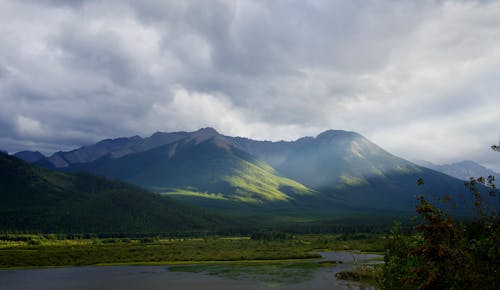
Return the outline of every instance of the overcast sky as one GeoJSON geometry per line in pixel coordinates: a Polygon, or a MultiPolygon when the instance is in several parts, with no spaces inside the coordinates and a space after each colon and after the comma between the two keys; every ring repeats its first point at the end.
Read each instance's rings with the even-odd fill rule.
{"type": "Polygon", "coordinates": [[[410,160],[422,159],[441,164],[470,158],[500,172],[500,154],[490,151],[489,146],[499,141],[500,128],[500,1],[289,1],[122,1],[32,1],[0,0],[0,148],[13,152],[28,149],[47,153],[71,149],[103,139],[133,135],[148,136],[156,131],[196,130],[201,127],[213,127],[223,134],[270,140],[290,140],[307,135],[316,135],[326,129],[341,129],[359,132],[390,152],[410,160]]]}

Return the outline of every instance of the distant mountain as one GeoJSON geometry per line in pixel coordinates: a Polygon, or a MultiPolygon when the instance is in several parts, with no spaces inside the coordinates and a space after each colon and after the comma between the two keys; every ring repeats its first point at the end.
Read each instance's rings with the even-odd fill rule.
{"type": "Polygon", "coordinates": [[[426,161],[416,161],[421,165],[428,168],[438,171],[462,180],[468,180],[472,177],[477,178],[481,176],[484,177],[493,176],[500,177],[500,174],[475,162],[468,160],[457,162],[456,163],[439,165],[426,161]]]}
{"type": "Polygon", "coordinates": [[[193,207],[184,205],[168,197],[161,196],[121,182],[113,182],[104,178],[82,173],[72,174],[54,172],[31,165],[11,156],[0,154],[0,229],[5,231],[16,230],[55,232],[101,232],[124,233],[152,233],[178,231],[186,231],[217,228],[225,225],[238,223],[233,219],[227,220],[219,216],[207,213],[193,207]]]}
{"type": "Polygon", "coordinates": [[[112,178],[126,181],[161,192],[167,192],[172,195],[180,195],[200,198],[204,200],[211,199],[224,201],[263,205],[269,203],[289,202],[303,196],[312,195],[316,193],[295,181],[279,176],[273,168],[233,144],[230,139],[219,134],[214,129],[204,129],[192,133],[182,139],[145,151],[116,158],[108,155],[93,162],[69,165],[65,170],[90,172],[112,178]]]}
{"type": "Polygon", "coordinates": [[[29,163],[35,163],[45,158],[46,158],[43,154],[38,151],[21,151],[14,154],[12,155],[14,156],[29,163]]]}

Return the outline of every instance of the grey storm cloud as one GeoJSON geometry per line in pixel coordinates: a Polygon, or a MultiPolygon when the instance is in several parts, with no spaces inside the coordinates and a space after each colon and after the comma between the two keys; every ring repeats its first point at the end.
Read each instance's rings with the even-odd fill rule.
{"type": "Polygon", "coordinates": [[[272,140],[297,138],[331,128],[345,129],[360,132],[391,152],[409,159],[425,159],[439,163],[471,158],[500,171],[500,158],[487,150],[490,144],[498,141],[500,72],[500,2],[496,1],[141,1],[24,1],[2,0],[0,6],[0,147],[11,152],[38,148],[46,153],[81,146],[105,138],[135,135],[145,136],[157,131],[191,130],[210,125],[225,134],[272,140]]]}

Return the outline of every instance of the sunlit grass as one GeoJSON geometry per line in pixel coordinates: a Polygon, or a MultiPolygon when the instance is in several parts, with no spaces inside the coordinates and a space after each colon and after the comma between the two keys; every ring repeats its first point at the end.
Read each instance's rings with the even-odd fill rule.
{"type": "Polygon", "coordinates": [[[227,200],[227,199],[224,195],[220,193],[216,193],[200,192],[190,190],[182,189],[173,189],[172,191],[162,192],[159,194],[171,195],[175,195],[188,196],[204,198],[212,199],[217,200],[227,200]]]}
{"type": "Polygon", "coordinates": [[[274,202],[287,202],[293,199],[290,193],[294,195],[311,195],[316,193],[314,191],[297,182],[290,179],[279,176],[274,169],[261,162],[252,163],[247,161],[241,161],[240,169],[236,170],[229,175],[222,177],[222,180],[226,182],[232,189],[231,193],[224,193],[202,192],[195,189],[172,189],[167,191],[163,191],[162,194],[211,199],[224,200],[253,204],[256,204],[269,201],[274,202]],[[282,188],[287,188],[287,192],[283,192],[282,188]]]}
{"type": "Polygon", "coordinates": [[[353,176],[348,176],[342,175],[341,177],[340,175],[340,180],[345,184],[349,186],[359,186],[368,184],[368,182],[364,179],[359,177],[353,176]]]}

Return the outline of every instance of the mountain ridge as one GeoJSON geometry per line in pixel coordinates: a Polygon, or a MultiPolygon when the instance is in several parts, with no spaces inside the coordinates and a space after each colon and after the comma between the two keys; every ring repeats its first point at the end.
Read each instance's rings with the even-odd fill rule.
{"type": "Polygon", "coordinates": [[[188,190],[200,193],[217,194],[226,199],[237,199],[257,203],[290,200],[290,196],[279,189],[283,186],[287,186],[297,193],[307,194],[312,192],[300,184],[277,175],[273,168],[255,158],[232,144],[224,137],[209,131],[199,132],[182,140],[164,145],[145,151],[117,158],[105,157],[90,163],[76,164],[65,169],[71,171],[86,171],[116,179],[123,180],[158,191],[179,190],[188,190]]]}
{"type": "Polygon", "coordinates": [[[463,191],[463,182],[415,164],[391,154],[356,132],[340,130],[327,130],[314,137],[303,137],[293,141],[261,141],[240,137],[232,137],[219,134],[214,128],[203,128],[192,132],[176,132],[170,133],[158,132],[147,138],[142,138],[142,143],[150,142],[148,146],[142,145],[122,156],[111,152],[91,162],[74,163],[59,170],[89,172],[128,182],[209,208],[250,207],[257,211],[277,207],[291,212],[312,211],[334,214],[347,208],[376,211],[412,211],[415,201],[414,196],[424,189],[417,186],[416,179],[426,178],[426,191],[433,196],[463,191]]]}
{"type": "Polygon", "coordinates": [[[426,161],[420,160],[415,162],[423,166],[443,173],[456,178],[467,181],[472,177],[473,178],[493,176],[500,176],[500,174],[494,171],[471,160],[465,160],[448,164],[436,164],[426,161]]]}
{"type": "Polygon", "coordinates": [[[152,193],[135,186],[84,173],[71,174],[47,170],[27,163],[12,156],[0,153],[0,217],[0,230],[7,231],[13,231],[24,230],[34,232],[76,232],[151,233],[179,231],[203,230],[239,223],[234,218],[228,220],[224,217],[176,201],[171,198],[152,193]]]}
{"type": "Polygon", "coordinates": [[[31,151],[26,150],[17,152],[16,153],[12,155],[14,156],[25,161],[26,162],[31,163],[35,163],[47,157],[38,151],[31,151]]]}

